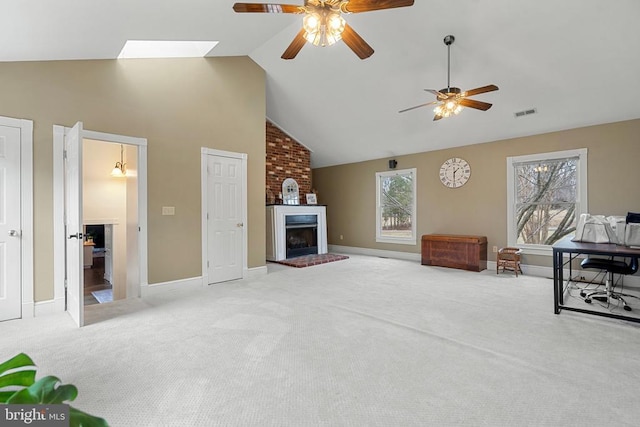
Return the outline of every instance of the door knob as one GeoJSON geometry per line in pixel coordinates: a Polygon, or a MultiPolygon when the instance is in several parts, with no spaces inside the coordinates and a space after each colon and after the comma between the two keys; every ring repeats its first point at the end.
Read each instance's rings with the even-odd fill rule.
{"type": "Polygon", "coordinates": [[[69,235],[69,239],[74,238],[78,239],[82,239],[83,237],[83,233],[81,232],[78,233],[69,235]]]}
{"type": "Polygon", "coordinates": [[[15,237],[19,237],[20,233],[16,230],[9,230],[8,234],[10,235],[8,236],[15,237]]]}
{"type": "Polygon", "coordinates": [[[239,223],[237,223],[237,227],[243,227],[243,223],[241,222],[239,223]]]}

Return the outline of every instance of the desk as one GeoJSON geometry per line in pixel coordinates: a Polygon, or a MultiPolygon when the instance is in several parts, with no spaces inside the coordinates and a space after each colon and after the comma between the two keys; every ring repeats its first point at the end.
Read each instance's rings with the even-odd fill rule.
{"type": "Polygon", "coordinates": [[[600,312],[584,308],[571,307],[564,305],[564,296],[563,287],[564,283],[563,272],[564,266],[568,264],[571,273],[571,262],[578,254],[624,257],[640,257],[640,249],[631,248],[610,243],[600,244],[580,242],[574,242],[568,237],[556,243],[553,247],[554,294],[554,308],[555,314],[559,314],[562,309],[631,321],[636,322],[640,322],[640,318],[621,315],[608,312],[600,312]],[[565,262],[563,256],[568,253],[569,259],[565,262]]]}

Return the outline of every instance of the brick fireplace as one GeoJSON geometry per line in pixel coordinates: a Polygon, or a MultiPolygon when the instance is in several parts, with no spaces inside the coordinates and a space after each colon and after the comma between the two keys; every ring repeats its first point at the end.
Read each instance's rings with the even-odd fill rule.
{"type": "Polygon", "coordinates": [[[305,255],[316,254],[324,254],[328,252],[327,247],[326,207],[321,205],[306,205],[306,199],[305,195],[312,192],[310,159],[311,151],[293,139],[272,123],[267,120],[266,125],[266,187],[265,191],[267,240],[266,257],[268,261],[281,261],[305,255]],[[283,181],[288,178],[294,178],[298,184],[299,190],[300,205],[282,205],[282,187],[283,181]]]}
{"type": "Polygon", "coordinates": [[[279,196],[282,190],[282,183],[287,178],[292,178],[296,180],[299,186],[300,201],[304,203],[306,194],[311,193],[312,187],[311,176],[310,157],[311,153],[308,149],[285,133],[271,122],[266,121],[266,179],[265,200],[266,204],[277,204],[281,203],[279,196]]]}

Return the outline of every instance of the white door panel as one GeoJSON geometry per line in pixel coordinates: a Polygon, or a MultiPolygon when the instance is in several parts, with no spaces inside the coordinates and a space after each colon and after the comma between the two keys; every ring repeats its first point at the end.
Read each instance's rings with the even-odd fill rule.
{"type": "Polygon", "coordinates": [[[104,260],[105,268],[104,279],[111,284],[113,283],[113,279],[112,274],[113,272],[112,265],[113,237],[112,239],[113,231],[113,224],[105,224],[104,231],[105,243],[105,247],[104,260]]]}
{"type": "Polygon", "coordinates": [[[83,129],[82,122],[78,122],[65,136],[64,144],[66,153],[65,164],[65,182],[66,266],[67,311],[79,327],[83,326],[84,322],[83,250],[83,246],[82,189],[82,133],[83,129]]]}
{"type": "Polygon", "coordinates": [[[21,136],[19,127],[0,126],[0,321],[21,318],[21,221],[20,166],[21,136]]]}
{"type": "Polygon", "coordinates": [[[243,221],[242,216],[243,208],[242,203],[243,197],[242,160],[236,158],[207,155],[207,186],[209,190],[208,201],[207,241],[209,258],[208,263],[208,275],[210,283],[215,283],[242,278],[243,242],[243,221]]]}

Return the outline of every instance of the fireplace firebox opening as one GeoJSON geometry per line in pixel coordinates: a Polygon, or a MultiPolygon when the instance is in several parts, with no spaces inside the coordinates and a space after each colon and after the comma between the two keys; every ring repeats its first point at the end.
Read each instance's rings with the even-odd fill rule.
{"type": "Polygon", "coordinates": [[[318,232],[317,215],[285,215],[286,242],[286,257],[287,259],[304,255],[314,254],[318,254],[318,232]]]}

